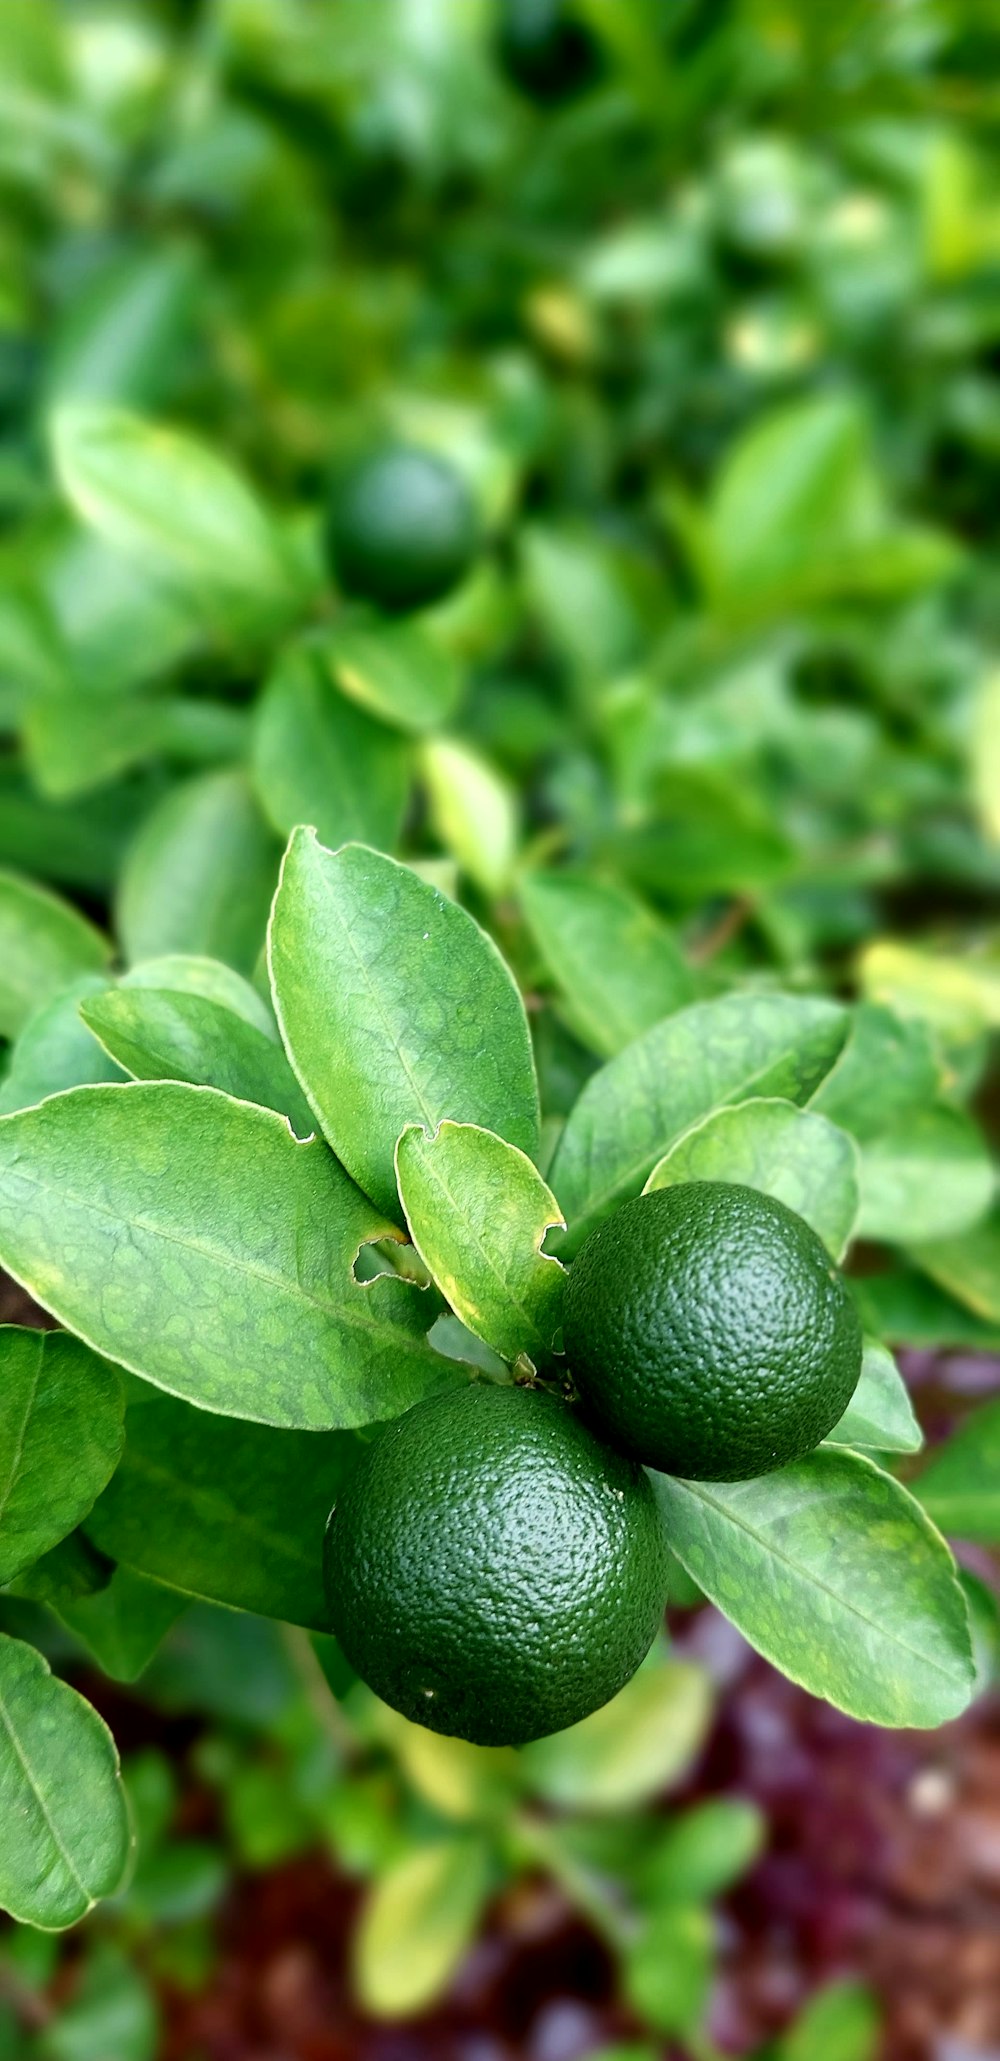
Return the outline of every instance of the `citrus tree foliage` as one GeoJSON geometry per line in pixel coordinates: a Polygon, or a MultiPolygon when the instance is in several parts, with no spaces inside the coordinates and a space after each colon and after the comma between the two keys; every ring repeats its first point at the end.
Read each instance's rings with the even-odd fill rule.
{"type": "MultiPolygon", "coordinates": [[[[366,1437],[419,1398],[472,1379],[564,1381],[560,1296],[582,1239],[626,1198],[694,1179],[755,1185],[798,1211],[847,1269],[868,1336],[860,1386],[827,1442],[795,1466],[751,1484],[657,1484],[682,1595],[708,1596],[777,1667],[849,1713],[887,1725],[934,1726],[961,1710],[987,1675],[996,1611],[944,1541],[1000,1539],[997,1407],[987,1401],[928,1462],[893,1347],[1000,1344],[1000,1235],[981,1093],[1000,1007],[996,930],[1000,700],[990,646],[998,409],[988,374],[999,229],[987,152],[988,31],[969,6],[878,10],[846,31],[838,7],[743,4],[575,6],[581,72],[542,98],[487,5],[209,0],[200,8],[12,0],[0,18],[4,182],[0,356],[0,1263],[60,1328],[0,1328],[0,1900],[37,1927],[68,1925],[123,1880],[131,1837],[116,1756],[103,1722],[42,1658],[54,1626],[116,1680],[141,1675],[182,1610],[240,1667],[265,1617],[322,1638],[321,1526],[366,1437]],[[384,442],[421,447],[452,467],[471,513],[466,572],[429,608],[382,613],[328,553],[331,499],[343,468],[384,442]]],[[[513,1760],[443,1747],[369,1704],[329,1645],[308,1646],[441,1821],[409,1845],[370,1810],[357,1984],[374,2011],[416,2010],[448,1980],[502,1871],[496,1824],[507,1813],[519,1862],[580,1884],[580,1855],[529,1804],[638,1810],[698,1742],[700,1687],[660,1653],[607,1711],[513,1760]]],[[[681,1825],[681,1858],[645,1854],[628,1936],[602,1917],[639,2018],[669,2039],[700,2023],[712,1952],[703,1903],[752,1857],[755,1827],[681,1825]]],[[[138,2054],[150,2029],[110,1947],[80,2008],[134,2013],[138,2054]]],[[[132,1803],[143,1855],[156,1857],[164,1819],[139,1777],[132,1803]]],[[[220,1893],[214,1857],[186,1855],[193,1902],[220,1893]]],[[[865,2005],[837,1994],[832,2019],[864,2051],[865,2005]]],[[[365,1842],[341,1821],[323,1831],[346,1856],[365,1842]]],[[[216,1777],[237,1798],[245,1767],[216,1777]]]]}

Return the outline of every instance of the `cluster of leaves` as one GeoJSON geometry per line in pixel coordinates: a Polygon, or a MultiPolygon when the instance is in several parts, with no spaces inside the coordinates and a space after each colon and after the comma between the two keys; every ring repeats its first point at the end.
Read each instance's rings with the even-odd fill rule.
{"type": "MultiPolygon", "coordinates": [[[[354,0],[207,0],[200,6],[5,0],[0,29],[0,553],[0,1039],[0,1259],[69,1330],[0,1332],[2,1703],[3,1903],[36,1925],[68,1924],[121,1881],[130,1834],[108,1733],[18,1629],[59,1620],[113,1678],[135,1679],[192,1595],[321,1631],[317,1536],[362,1429],[446,1381],[546,1366],[558,1334],[561,1270],[592,1223],[644,1184],[727,1177],[779,1194],[851,1265],[870,1342],[860,1391],[831,1443],[780,1477],[732,1488],[660,1485],[678,1562],[762,1651],[817,1693],[879,1723],[940,1723],[974,1684],[966,1608],[940,1531],[988,1544],[1000,1539],[999,1405],[987,1405],[905,1486],[921,1436],[885,1345],[1000,1345],[1000,1221],[979,1111],[1000,987],[992,908],[999,877],[1000,696],[988,653],[995,620],[996,295],[1000,218],[988,181],[988,33],[972,0],[850,12],[825,0],[576,3],[596,61],[581,90],[536,108],[497,62],[494,6],[354,0]],[[473,491],[485,545],[467,582],[431,611],[391,622],[335,593],[320,545],[330,469],[387,433],[443,453],[473,491]]],[[[996,1607],[966,1575],[979,1682],[997,1645],[996,1607]]]]}

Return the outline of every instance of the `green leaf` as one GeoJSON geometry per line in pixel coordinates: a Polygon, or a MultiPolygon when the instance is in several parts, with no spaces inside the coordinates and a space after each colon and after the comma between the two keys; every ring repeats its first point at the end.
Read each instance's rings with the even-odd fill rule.
{"type": "Polygon", "coordinates": [[[604,1057],[611,1057],[663,1018],[696,999],[697,981],[669,930],[648,907],[622,887],[569,872],[537,872],[525,878],[520,891],[521,905],[536,943],[560,991],[567,1020],[586,1045],[604,1057]]]}
{"type": "Polygon", "coordinates": [[[521,541],[524,574],[530,602],[559,652],[579,671],[600,677],[629,663],[635,654],[641,634],[639,619],[620,565],[611,550],[596,538],[592,529],[562,529],[532,525],[523,531],[521,541]]]}
{"type": "Polygon", "coordinates": [[[874,1333],[913,1347],[966,1347],[987,1351],[1000,1351],[1000,1317],[992,1321],[979,1317],[914,1267],[898,1266],[887,1272],[856,1278],[851,1285],[866,1327],[874,1333]]]}
{"type": "Polygon", "coordinates": [[[882,2045],[881,2016],[877,2000],[864,1984],[844,1979],[832,1983],[811,1997],[791,2028],[779,2043],[777,2051],[781,2061],[876,2061],[882,2045]]]}
{"type": "Polygon", "coordinates": [[[741,1798],[714,1795],[668,1820],[659,1832],[655,1847],[640,1872],[640,1899],[647,1904],[704,1902],[721,1895],[750,1868],[764,1847],[768,1824],[758,1806],[741,1798]]]}
{"type": "Polygon", "coordinates": [[[101,1551],[139,1573],[196,1597],[323,1630],[329,1629],[321,1575],[323,1531],[332,1506],[357,1452],[357,1441],[347,1432],[281,1431],[206,1414],[165,1396],[127,1411],[125,1452],[119,1469],[92,1512],[86,1530],[101,1551]]]}
{"type": "Polygon", "coordinates": [[[963,957],[886,939],[876,939],[866,946],[859,964],[859,976],[867,993],[877,1002],[890,1005],[900,1016],[921,1018],[957,1045],[975,1039],[986,1029],[1000,1027],[1000,968],[988,958],[963,957]]]}
{"type": "Polygon", "coordinates": [[[841,1419],[828,1435],[826,1443],[839,1446],[870,1448],[875,1451],[912,1453],[921,1449],[924,1436],[914,1413],[908,1390],[889,1351],[876,1341],[867,1339],[864,1346],[861,1374],[853,1397],[841,1419]]]}
{"type": "Polygon", "coordinates": [[[989,1323],[1000,1324],[1000,1210],[960,1237],[914,1245],[912,1256],[931,1279],[959,1302],[989,1323]]]}
{"type": "Polygon", "coordinates": [[[28,710],[22,727],[26,758],[39,791],[57,800],[96,789],[131,767],[153,757],[167,757],[179,763],[195,765],[233,760],[243,752],[247,733],[247,718],[242,710],[208,700],[176,697],[111,699],[106,695],[84,697],[75,691],[39,697],[28,710]]]}
{"type": "Polygon", "coordinates": [[[636,1941],[625,1951],[623,1983],[626,1998],[641,2020],[661,2033],[687,2040],[696,2035],[708,2005],[714,1956],[714,1939],[711,1915],[702,1908],[678,1904],[659,1907],[645,1923],[636,1941]]]}
{"type": "Polygon", "coordinates": [[[288,1054],[328,1140],[358,1184],[390,1215],[398,1209],[394,1162],[395,1142],[409,1123],[435,1130],[443,1119],[481,1124],[534,1157],[539,1139],[537,1092],[525,1011],[512,977],[492,942],[467,913],[405,866],[362,846],[349,845],[333,855],[307,829],[294,832],[283,865],[269,932],[269,959],[276,1010],[288,1054]]]}
{"type": "Polygon", "coordinates": [[[330,679],[319,649],[304,643],[284,653],[258,704],[254,720],[253,765],[256,787],[271,824],[285,837],[299,823],[310,823],[328,845],[358,839],[378,847],[393,847],[397,842],[406,805],[410,776],[410,751],[401,736],[350,703],[330,679]]]}
{"type": "Polygon", "coordinates": [[[198,777],[175,788],[148,816],[126,857],[118,895],[118,926],[127,958],[134,963],[157,955],[179,953],[220,958],[244,974],[252,971],[260,951],[277,873],[278,851],[241,771],[221,771],[198,777]]]}
{"type": "Polygon", "coordinates": [[[109,1480],[122,1452],[124,1402],[118,1373],[73,1337],[7,1325],[0,1327],[0,1387],[4,1396],[0,1423],[0,1586],[5,1584],[74,1529],[109,1480]]]}
{"type": "Polygon", "coordinates": [[[559,1262],[542,1254],[541,1246],[548,1228],[563,1223],[556,1202],[532,1163],[523,1153],[488,1131],[473,1125],[444,1121],[434,1135],[415,1125],[404,1131],[395,1150],[399,1193],[413,1242],[448,1303],[469,1329],[512,1363],[524,1354],[537,1364],[550,1353],[560,1322],[565,1273],[559,1262]]]}
{"type": "Polygon", "coordinates": [[[315,1127],[311,1111],[279,1045],[256,1026],[228,1008],[197,994],[141,987],[111,989],[80,1004],[80,1015],[104,1048],[132,1077],[143,1080],[172,1080],[219,1088],[231,1095],[284,1113],[299,1137],[310,1137],[315,1127]]]}
{"type": "Polygon", "coordinates": [[[156,402],[169,387],[192,319],[201,270],[197,251],[190,243],[149,243],[102,267],[80,295],[72,296],[57,329],[47,363],[45,386],[49,405],[71,400],[100,400],[140,406],[156,402]]]}
{"type": "Polygon", "coordinates": [[[428,794],[430,824],[436,838],[455,859],[461,871],[488,896],[500,896],[508,885],[515,860],[518,831],[518,799],[506,780],[478,753],[454,739],[440,737],[425,741],[419,754],[420,773],[428,794]]]}
{"type": "Polygon", "coordinates": [[[0,873],[0,1037],[15,1037],[36,1010],[59,994],[78,976],[105,967],[111,956],[111,947],[102,934],[65,901],[28,880],[6,872],[0,873]]]}
{"type": "Polygon", "coordinates": [[[717,599],[761,605],[772,594],[837,592],[839,562],[856,556],[884,526],[879,485],[871,465],[864,419],[853,397],[837,394],[812,397],[780,407],[752,424],[728,451],[711,493],[705,539],[711,583],[717,599]]]}
{"type": "Polygon", "coordinates": [[[248,980],[220,960],[192,954],[168,953],[139,961],[121,976],[120,986],[126,989],[152,989],[199,996],[232,1012],[261,1031],[275,1043],[280,1043],[276,1023],[269,1003],[248,980]]]}
{"type": "Polygon", "coordinates": [[[966,1113],[942,1102],[911,1111],[898,1127],[862,1144],[860,1155],[860,1205],[857,1228],[861,1237],[895,1243],[913,1244],[949,1237],[968,1228],[986,1213],[996,1186],[987,1147],[978,1127],[966,1113]]]}
{"type": "Polygon", "coordinates": [[[710,1722],[712,1705],[711,1685],[703,1669],[687,1661],[666,1659],[658,1652],[609,1703],[566,1731],[533,1742],[521,1752],[521,1764],[528,1787],[558,1806],[589,1812],[615,1812],[644,1803],[684,1775],[703,1742],[710,1722]]]}
{"type": "Polygon", "coordinates": [[[104,991],[105,979],[96,974],[81,976],[27,1019],[12,1048],[8,1072],[0,1087],[0,1116],[31,1106],[49,1095],[75,1086],[122,1079],[121,1069],[111,1060],[80,1018],[79,1003],[84,998],[104,991]]]}
{"type": "Polygon", "coordinates": [[[373,1699],[374,1720],[377,1737],[386,1744],[410,1785],[438,1813],[457,1822],[494,1820],[508,1811],[520,1785],[521,1758],[517,1749],[479,1746],[465,1740],[432,1732],[373,1699]]]}
{"type": "Polygon", "coordinates": [[[921,1019],[901,1017],[882,1005],[862,1001],[851,1010],[849,1033],[839,1057],[811,1099],[811,1106],[851,1133],[861,1145],[907,1123],[914,1110],[938,1099],[942,1086],[940,1066],[929,1027],[921,1019]]]}
{"type": "Polygon", "coordinates": [[[1000,1684],[1000,1597],[995,1590],[966,1568],[959,1568],[959,1576],[968,1612],[976,1675],[976,1694],[980,1696],[1000,1684]]]}
{"type": "Polygon", "coordinates": [[[101,403],[73,403],[57,409],[52,422],[53,448],[61,487],[83,521],[122,553],[169,581],[213,630],[227,637],[271,633],[295,615],[297,597],[289,563],[276,530],[256,496],[225,459],[199,440],[101,403]]]}
{"type": "Polygon", "coordinates": [[[719,1110],[682,1135],[655,1167],[646,1184],[645,1192],[689,1181],[730,1181],[756,1188],[784,1202],[813,1227],[835,1259],[840,1259],[852,1234],[858,1203],[856,1149],[848,1135],[823,1117],[777,1098],[760,1098],[719,1110]]]}
{"type": "Polygon", "coordinates": [[[51,1604],[66,1627],[87,1647],[104,1673],[116,1681],[130,1683],[142,1676],[166,1634],[186,1606],[184,1596],[144,1577],[125,1566],[116,1567],[107,1583],[93,1593],[60,1597],[51,1604]]]}
{"type": "Polygon", "coordinates": [[[927,1466],[911,1485],[914,1493],[939,1527],[966,1540],[991,1545],[1000,1544],[1000,1399],[995,1399],[973,1410],[944,1444],[931,1457],[927,1466]]]}
{"type": "Polygon", "coordinates": [[[976,701],[972,745],[972,783],[979,814],[985,834],[995,844],[1000,844],[1000,667],[993,667],[983,678],[976,701]]]}
{"type": "Polygon", "coordinates": [[[691,1575],[755,1648],[793,1680],[852,1716],[886,1726],[933,1727],[958,1714],[970,1700],[972,1665],[965,1611],[948,1548],[907,1490],[860,1455],[823,1447],[806,1459],[758,1480],[738,1484],[694,1483],[656,1476],[669,1543],[691,1575]]]}
{"type": "Polygon", "coordinates": [[[159,2011],[151,1983],[122,1946],[110,1940],[100,1940],[91,1946],[84,1962],[82,1976],[68,2003],[50,2020],[39,2037],[36,2061],[137,2061],[155,2061],[160,2035],[159,2011]]]}
{"type": "Polygon", "coordinates": [[[401,730],[417,734],[437,727],[453,714],[461,693],[461,678],[457,664],[419,625],[350,614],[317,636],[312,648],[340,690],[372,715],[401,730]]]}
{"type": "Polygon", "coordinates": [[[354,1977],[362,2008],[378,2017],[403,2019],[425,2008],[446,1990],[473,1939],[489,1889],[491,1873],[489,1850],[482,1841],[465,1838],[416,1847],[386,1869],[369,1892],[354,1940],[354,1977]]]}
{"type": "Polygon", "coordinates": [[[95,1349],[166,1390],[221,1414],[305,1430],[345,1427],[395,1415],[448,1378],[450,1366],[427,1347],[424,1333],[431,1316],[418,1289],[394,1275],[362,1285],[351,1272],[360,1244],[384,1237],[390,1228],[353,1185],[320,1139],[299,1144],[282,1117],[207,1089],[178,1084],[130,1083],[76,1090],[0,1122],[0,1260],[17,1279],[95,1349]]]}
{"type": "Polygon", "coordinates": [[[18,1920],[51,1931],[71,1925],[119,1886],[129,1857],[130,1830],[118,1759],[110,1733],[95,1711],[70,1687],[52,1676],[42,1655],[19,1641],[0,1635],[0,1811],[5,1829],[0,1855],[0,1905],[18,1920]]]}
{"type": "Polygon", "coordinates": [[[590,1078],[567,1120],[550,1168],[551,1184],[571,1228],[564,1249],[574,1252],[590,1230],[621,1201],[638,1192],[671,1143],[702,1118],[725,1106],[758,1096],[778,1096],[803,1104],[833,1063],[848,1027],[845,1011],[826,1000],[765,993],[735,994],[687,1008],[656,1025],[590,1078]]]}

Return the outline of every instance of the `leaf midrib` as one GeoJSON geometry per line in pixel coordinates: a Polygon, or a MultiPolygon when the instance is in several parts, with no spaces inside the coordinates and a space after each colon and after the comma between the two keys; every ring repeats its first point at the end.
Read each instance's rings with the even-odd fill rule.
{"type": "Polygon", "coordinates": [[[69,1874],[84,1900],[86,1910],[93,1906],[95,1899],[80,1874],[72,1856],[59,1832],[37,1778],[9,1716],[4,1698],[0,1692],[0,1721],[3,1725],[16,1758],[19,1763],[53,1843],[69,1874]]]}
{"type": "MultiPolygon", "coordinates": [[[[947,1681],[953,1681],[953,1675],[923,1651],[912,1647],[894,1631],[886,1632],[884,1624],[871,1618],[821,1578],[810,1574],[807,1583],[827,1596],[840,1608],[878,1634],[887,1638],[903,1652],[923,1665],[932,1667],[947,1681]]],[[[698,1502],[717,1512],[755,1542],[763,1553],[770,1555],[802,1579],[802,1563],[796,1561],[764,1537],[742,1518],[736,1515],[725,1505],[716,1501],[702,1488],[675,1480],[674,1484],[698,1502]]]]}

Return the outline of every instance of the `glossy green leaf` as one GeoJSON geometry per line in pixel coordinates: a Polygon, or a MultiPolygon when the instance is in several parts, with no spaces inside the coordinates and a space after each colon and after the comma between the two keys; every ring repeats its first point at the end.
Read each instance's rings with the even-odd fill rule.
{"type": "Polygon", "coordinates": [[[437,839],[456,860],[460,871],[489,896],[499,896],[507,887],[514,864],[518,832],[518,799],[507,781],[481,755],[454,739],[441,737],[427,740],[420,749],[419,766],[428,798],[430,824],[437,839]]]}
{"type": "Polygon", "coordinates": [[[299,823],[309,823],[330,846],[355,838],[385,849],[396,845],[405,809],[410,777],[410,751],[399,735],[348,701],[330,678],[320,651],[310,644],[301,644],[284,654],[257,707],[254,723],[253,764],[255,784],[270,822],[285,837],[299,823]]]}
{"type": "Polygon", "coordinates": [[[280,1046],[260,1029],[226,1007],[201,995],[142,987],[109,989],[80,1003],[80,1013],[98,1041],[129,1075],[140,1080],[172,1080],[218,1088],[237,1097],[284,1113],[299,1137],[309,1137],[315,1129],[313,1116],[280,1046]]]}
{"type": "Polygon", "coordinates": [[[687,1181],[730,1181],[756,1188],[781,1200],[813,1227],[835,1259],[840,1259],[851,1236],[858,1208],[857,1151],[847,1134],[821,1116],[778,1098],[759,1098],[719,1110],[682,1135],[654,1169],[646,1184],[646,1192],[687,1181]]]}
{"type": "Polygon", "coordinates": [[[429,1314],[419,1290],[394,1275],[361,1285],[351,1271],[361,1243],[383,1237],[389,1227],[349,1180],[321,1140],[299,1144],[282,1117],[207,1089],[172,1083],[128,1083],[76,1090],[0,1122],[0,1260],[34,1295],[97,1350],[172,1393],[225,1415],[305,1430],[349,1426],[394,1415],[448,1378],[449,1366],[424,1343],[429,1314]]]}
{"type": "Polygon", "coordinates": [[[937,1449],[911,1487],[939,1528],[967,1540],[992,1545],[1000,1544],[1000,1399],[991,1400],[972,1411],[941,1447],[937,1449]]]}
{"type": "Polygon", "coordinates": [[[403,1132],[395,1152],[399,1193],[413,1242],[445,1298],[467,1327],[509,1361],[525,1355],[537,1363],[550,1352],[560,1322],[565,1273],[560,1263],[540,1251],[547,1229],[562,1222],[556,1202],[530,1160],[518,1149],[478,1126],[443,1122],[434,1135],[414,1125],[403,1132]]]}
{"type": "Polygon", "coordinates": [[[60,1332],[44,1332],[6,1325],[0,1329],[0,1585],[4,1585],[79,1524],[109,1479],[122,1452],[124,1403],[118,1373],[76,1339],[60,1332]]]}
{"type": "Polygon", "coordinates": [[[420,733],[437,727],[453,714],[461,692],[461,675],[453,658],[439,647],[419,625],[411,622],[347,615],[316,638],[314,647],[321,662],[342,692],[371,714],[405,732],[420,733]]]}
{"type": "Polygon", "coordinates": [[[851,1133],[863,1145],[888,1130],[902,1128],[915,1110],[937,1099],[942,1087],[940,1063],[928,1025],[919,1019],[902,1017],[883,1005],[861,1001],[851,1010],[849,1033],[839,1057],[811,1099],[811,1106],[851,1133]]]}
{"type": "Polygon", "coordinates": [[[960,1237],[914,1245],[913,1256],[920,1267],[947,1293],[988,1323],[1000,1325],[1000,1211],[995,1211],[960,1237]]]}
{"type": "Polygon", "coordinates": [[[842,1446],[869,1448],[875,1451],[912,1453],[920,1449],[924,1440],[906,1386],[887,1347],[869,1339],[864,1344],[861,1374],[853,1397],[841,1419],[828,1435],[826,1443],[842,1446]]]}
{"type": "Polygon", "coordinates": [[[83,975],[29,1017],[15,1040],[6,1077],[0,1084],[0,1116],[35,1104],[46,1096],[71,1087],[124,1078],[122,1072],[97,1041],[80,1017],[79,1006],[82,999],[104,991],[105,980],[96,975],[83,975]]]}
{"type": "Polygon", "coordinates": [[[389,1866],[369,1892],[354,1940],[355,1983],[362,2006],[376,2017],[403,2018],[422,2010],[444,1991],[471,1943],[489,1890],[491,1869],[488,1848],[471,1838],[415,1847],[389,1866]]]}
{"type": "Polygon", "coordinates": [[[244,774],[235,770],[202,775],[175,788],[146,819],[126,858],[118,895],[118,926],[127,958],[133,963],[163,954],[203,955],[224,960],[240,972],[250,973],[260,952],[278,869],[278,849],[257,807],[244,774]]]}
{"type": "Polygon", "coordinates": [[[859,1454],[824,1448],[778,1472],[743,1484],[696,1483],[655,1476],[670,1545],[692,1577],[756,1649],[799,1684],[855,1717],[886,1726],[932,1727],[958,1714],[970,1700],[973,1668],[964,1606],[947,1546],[907,1490],[859,1454]]]}
{"type": "Polygon", "coordinates": [[[847,1014],[831,1001],[750,992],[692,1006],[660,1022],[611,1060],[587,1083],[567,1121],[549,1170],[551,1186],[571,1227],[565,1250],[575,1250],[589,1231],[621,1201],[637,1192],[672,1142],[713,1111],[757,1096],[773,1096],[804,1103],[835,1060],[847,1029],[847,1014]]]}
{"type": "Polygon", "coordinates": [[[412,1122],[434,1130],[443,1119],[481,1124],[533,1157],[539,1144],[537,1091],[525,1013],[513,979],[495,947],[468,914],[405,866],[359,845],[328,853],[308,829],[294,833],[284,861],[269,932],[269,960],[275,1005],[286,1048],[323,1130],[355,1181],[389,1214],[398,1210],[394,1158],[398,1135],[412,1122]]]}
{"type": "Polygon", "coordinates": [[[112,406],[81,402],[62,406],[53,417],[53,444],[57,470],[64,492],[83,521],[117,549],[178,587],[198,615],[225,637],[274,631],[294,614],[297,598],[290,567],[276,530],[254,493],[228,462],[201,440],[147,421],[112,406]]]}
{"type": "Polygon", "coordinates": [[[664,1017],[695,1000],[697,981],[668,928],[648,907],[623,888],[579,873],[553,871],[530,874],[521,885],[520,902],[536,943],[560,991],[564,1011],[573,1029],[592,1050],[609,1059],[664,1017]]]}
{"type": "Polygon", "coordinates": [[[965,1112],[940,1102],[909,1112],[897,1127],[865,1142],[860,1149],[858,1234],[866,1238],[911,1245],[959,1234],[985,1215],[995,1190],[995,1178],[981,1130],[965,1112]]]}
{"type": "MultiPolygon", "coordinates": [[[[977,1315],[914,1266],[895,1266],[886,1271],[856,1279],[851,1285],[865,1325],[871,1332],[914,1347],[967,1347],[986,1352],[1000,1350],[1000,1317],[992,1320],[977,1315]]],[[[971,1239],[978,1235],[975,1231],[966,1235],[971,1239]]]]}
{"type": "Polygon", "coordinates": [[[107,1584],[91,1593],[54,1599],[52,1605],[63,1623],[88,1648],[104,1674],[119,1682],[132,1683],[143,1674],[166,1635],[186,1606],[186,1598],[173,1589],[147,1579],[127,1566],[115,1567],[107,1584]]]}
{"type": "Polygon", "coordinates": [[[701,1668],[687,1661],[665,1659],[657,1652],[611,1701],[578,1724],[523,1748],[521,1763],[528,1786],[555,1804],[576,1810],[613,1813],[645,1802],[684,1775],[702,1744],[711,1718],[712,1700],[710,1680],[701,1668]]]}
{"type": "Polygon", "coordinates": [[[131,1835],[115,1745],[104,1723],[77,1692],[51,1675],[47,1663],[35,1649],[0,1635],[0,1811],[5,1829],[0,1854],[0,1905],[18,1920],[52,1931],[75,1923],[100,1898],[118,1889],[128,1860],[131,1835]]]}
{"type": "Polygon", "coordinates": [[[35,1011],[66,988],[75,978],[106,966],[112,953],[108,941],[68,903],[32,882],[10,873],[0,873],[0,1037],[15,1037],[35,1011]]]}
{"type": "Polygon", "coordinates": [[[234,1013],[269,1037],[273,1043],[280,1043],[277,1027],[270,1004],[252,983],[220,960],[194,954],[168,953],[139,961],[122,974],[119,985],[126,989],[154,989],[200,997],[234,1013]]]}
{"type": "Polygon", "coordinates": [[[324,1630],[329,1626],[322,1585],[322,1542],[325,1523],[358,1448],[348,1432],[283,1431],[205,1414],[166,1396],[128,1410],[123,1461],[87,1521],[87,1535],[113,1560],[190,1595],[324,1630]]]}

